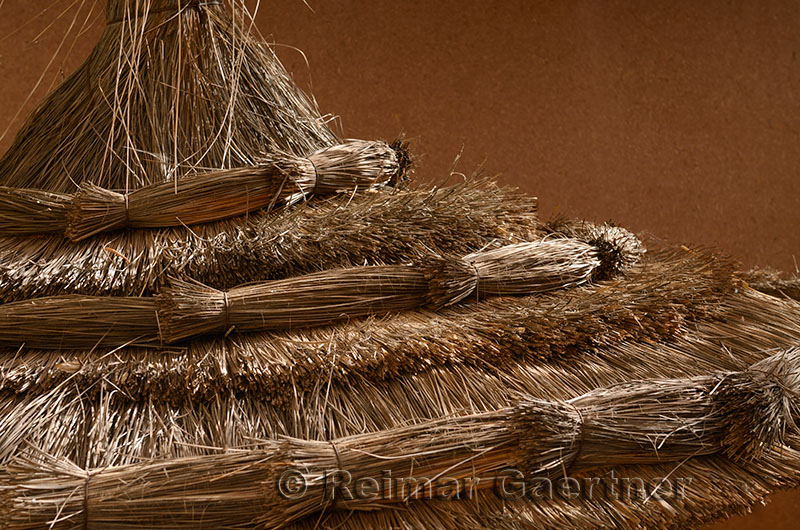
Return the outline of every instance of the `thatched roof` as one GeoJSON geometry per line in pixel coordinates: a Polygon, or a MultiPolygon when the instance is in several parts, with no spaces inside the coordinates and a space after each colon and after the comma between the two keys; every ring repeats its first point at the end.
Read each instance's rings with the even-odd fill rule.
{"type": "Polygon", "coordinates": [[[539,221],[534,199],[476,178],[450,187],[408,189],[393,174],[406,163],[404,150],[373,149],[328,173],[336,185],[306,189],[302,177],[325,181],[318,154],[345,146],[330,133],[311,104],[293,87],[269,49],[243,34],[244,12],[216,2],[141,2],[108,2],[109,26],[92,58],[34,113],[0,167],[0,300],[0,517],[11,528],[353,528],[499,528],[684,527],[745,510],[776,489],[800,484],[798,415],[800,304],[778,294],[789,288],[768,274],[743,273],[732,260],[703,248],[648,248],[624,229],[569,220],[539,221]],[[376,481],[387,471],[404,480],[459,480],[478,485],[463,498],[423,498],[409,491],[368,498],[331,497],[338,470],[376,481]],[[163,225],[190,214],[198,197],[180,186],[219,174],[215,181],[234,194],[242,182],[261,186],[262,203],[252,209],[208,193],[207,207],[224,215],[163,225]],[[87,190],[114,200],[98,203],[100,226],[76,237],[65,224],[52,231],[40,228],[86,199],[87,190]],[[549,494],[540,488],[511,496],[497,491],[497,475],[506,473],[527,487],[568,479],[582,490],[549,494]],[[174,208],[136,211],[144,225],[131,222],[135,189],[174,208]],[[298,496],[280,489],[285,472],[298,472],[308,489],[298,496]],[[16,215],[28,212],[43,222],[26,235],[16,215]],[[70,179],[91,170],[96,179],[77,190],[70,179]],[[125,87],[113,101],[96,99],[119,83],[125,87]],[[288,200],[284,182],[300,187],[301,200],[288,200]],[[176,187],[172,195],[157,187],[166,181],[176,187]],[[166,162],[150,154],[172,153],[166,162]]]}

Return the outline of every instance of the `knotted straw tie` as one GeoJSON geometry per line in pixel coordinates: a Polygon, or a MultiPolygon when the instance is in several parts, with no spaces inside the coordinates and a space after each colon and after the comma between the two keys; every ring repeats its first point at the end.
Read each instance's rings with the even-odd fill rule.
{"type": "MultiPolygon", "coordinates": [[[[339,450],[337,445],[335,441],[329,440],[328,442],[333,449],[336,460],[337,471],[343,471],[343,468],[339,450]]],[[[328,502],[328,506],[335,506],[338,502],[338,497],[334,494],[328,502]]]]}
{"type": "Polygon", "coordinates": [[[231,328],[230,323],[230,307],[228,293],[227,291],[223,291],[223,317],[225,336],[227,337],[228,332],[231,328]]]}
{"type": "Polygon", "coordinates": [[[223,0],[187,0],[184,2],[176,1],[176,5],[172,6],[153,9],[148,10],[146,13],[136,13],[130,12],[116,18],[107,21],[107,25],[117,24],[125,21],[141,17],[145,15],[155,14],[167,12],[173,12],[178,15],[183,11],[189,9],[198,9],[202,7],[219,6],[223,4],[223,0]]]}
{"type": "Polygon", "coordinates": [[[83,530],[89,530],[89,500],[90,482],[93,477],[93,472],[88,472],[84,483],[83,512],[83,530]]]}
{"type": "Polygon", "coordinates": [[[469,264],[472,268],[474,272],[475,278],[475,289],[474,287],[476,301],[479,301],[479,289],[481,280],[481,276],[480,271],[477,265],[473,262],[469,262],[469,264]]]}

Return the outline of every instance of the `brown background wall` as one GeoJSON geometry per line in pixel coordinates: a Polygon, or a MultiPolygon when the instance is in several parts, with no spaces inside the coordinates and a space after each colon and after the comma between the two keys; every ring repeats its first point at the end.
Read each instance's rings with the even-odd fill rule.
{"type": "MultiPolygon", "coordinates": [[[[419,178],[443,178],[463,145],[464,153],[457,170],[468,174],[484,161],[487,172],[540,198],[544,216],[556,210],[594,220],[612,220],[671,242],[712,245],[739,258],[747,265],[767,265],[793,272],[800,247],[800,61],[800,4],[795,1],[608,1],[602,2],[506,0],[308,0],[313,12],[300,0],[264,0],[256,23],[263,34],[281,44],[280,56],[304,88],[312,87],[322,111],[339,115],[346,136],[391,139],[404,132],[421,156],[419,178]],[[310,66],[292,46],[304,50],[310,66]]],[[[10,124],[10,135],[20,124],[13,118],[55,52],[73,19],[73,10],[36,38],[73,0],[37,0],[0,0],[0,131],[10,124]]],[[[98,36],[103,9],[97,5],[82,36],[66,40],[33,99],[38,99],[59,75],[73,71],[98,36]]],[[[800,513],[797,493],[786,493],[748,518],[735,518],[718,528],[793,528],[800,513]]],[[[87,6],[71,32],[73,37],[82,26],[87,6]]],[[[9,137],[0,141],[0,150],[8,147],[9,137]]]]}

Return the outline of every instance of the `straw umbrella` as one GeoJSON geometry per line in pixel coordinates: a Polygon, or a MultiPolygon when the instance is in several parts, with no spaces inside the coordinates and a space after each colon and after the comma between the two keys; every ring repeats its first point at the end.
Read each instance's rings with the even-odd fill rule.
{"type": "Polygon", "coordinates": [[[538,221],[534,199],[477,179],[449,188],[409,189],[402,185],[408,157],[403,145],[338,141],[310,103],[292,85],[269,50],[246,35],[246,11],[237,3],[129,0],[108,2],[108,27],[93,57],[34,113],[1,163],[0,345],[0,515],[10,528],[208,528],[293,527],[380,528],[681,527],[736,513],[775,489],[800,483],[796,425],[800,305],[754,289],[732,261],[702,248],[648,249],[625,229],[570,220],[538,221]],[[361,492],[342,487],[342,476],[371,485],[388,474],[407,488],[361,492]],[[115,99],[92,98],[93,87],[120,87],[115,99]],[[93,127],[74,127],[79,107],[93,127]],[[213,217],[192,215],[202,200],[213,217]],[[240,197],[262,197],[242,211],[240,197]],[[84,185],[66,175],[92,175],[84,185]],[[49,164],[60,157],[68,171],[49,164]]]}

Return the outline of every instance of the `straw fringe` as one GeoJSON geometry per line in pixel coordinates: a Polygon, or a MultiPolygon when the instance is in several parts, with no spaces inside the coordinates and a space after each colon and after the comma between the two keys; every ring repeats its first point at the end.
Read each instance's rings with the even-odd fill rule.
{"type": "Polygon", "coordinates": [[[690,457],[722,452],[736,459],[753,460],[783,446],[786,426],[795,426],[800,386],[800,349],[777,353],[742,372],[724,372],[684,379],[631,382],[596,390],[567,402],[548,402],[522,397],[514,405],[486,413],[447,418],[330,441],[287,439],[263,442],[261,449],[84,471],[35,454],[11,463],[1,487],[16,494],[5,500],[9,528],[29,528],[31,524],[51,524],[60,519],[67,524],[54,528],[101,528],[121,528],[130,523],[175,527],[200,524],[202,528],[254,525],[263,528],[281,528],[325,509],[358,510],[409,502],[448,485],[436,478],[469,479],[479,488],[494,487],[497,474],[509,468],[521,470],[526,477],[551,478],[609,466],[682,461],[690,457]],[[387,474],[416,486],[391,489],[378,498],[351,498],[340,487],[339,469],[350,472],[354,483],[363,479],[383,480],[387,474]],[[281,474],[296,469],[306,486],[305,494],[295,499],[281,493],[281,474]],[[740,425],[756,428],[746,447],[741,445],[740,425]],[[753,408],[752,396],[767,396],[771,399],[753,408]]]}

